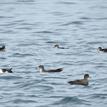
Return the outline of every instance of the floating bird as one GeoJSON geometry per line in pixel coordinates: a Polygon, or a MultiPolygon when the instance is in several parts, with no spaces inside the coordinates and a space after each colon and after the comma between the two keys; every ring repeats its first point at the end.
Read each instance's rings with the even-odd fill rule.
{"type": "Polygon", "coordinates": [[[38,66],[40,73],[45,72],[53,73],[56,72],[60,72],[64,69],[62,68],[53,69],[45,70],[45,69],[43,65],[40,65],[38,66]]]}
{"type": "Polygon", "coordinates": [[[57,48],[62,49],[66,49],[68,48],[61,47],[57,44],[55,44],[54,47],[57,48]]]}
{"type": "Polygon", "coordinates": [[[6,50],[5,49],[5,45],[4,45],[0,47],[0,51],[6,50]]]}
{"type": "Polygon", "coordinates": [[[84,79],[76,80],[67,82],[70,84],[73,85],[82,85],[87,86],[89,83],[89,79],[88,81],[89,75],[90,74],[85,74],[84,77],[84,79]]]}
{"type": "Polygon", "coordinates": [[[1,69],[0,70],[0,74],[7,73],[13,73],[12,68],[8,69],[3,69],[5,68],[1,69]]]}
{"type": "Polygon", "coordinates": [[[100,51],[107,52],[107,48],[104,48],[98,47],[99,52],[100,51]]]}

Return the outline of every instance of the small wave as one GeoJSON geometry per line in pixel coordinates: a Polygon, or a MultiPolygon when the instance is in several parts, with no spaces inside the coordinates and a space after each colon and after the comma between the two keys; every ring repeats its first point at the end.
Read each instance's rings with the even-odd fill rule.
{"type": "Polygon", "coordinates": [[[5,59],[7,58],[1,57],[0,58],[1,59],[5,59]]]}
{"type": "Polygon", "coordinates": [[[83,22],[81,21],[73,21],[71,22],[67,22],[69,23],[62,24],[62,26],[75,25],[83,25],[83,22]]]}
{"type": "Polygon", "coordinates": [[[11,4],[9,5],[14,4],[19,4],[23,3],[30,4],[35,2],[35,0],[19,0],[15,1],[11,1],[9,2],[3,1],[5,2],[0,2],[0,5],[6,5],[4,4],[8,5],[11,4]]]}
{"type": "Polygon", "coordinates": [[[17,2],[27,3],[31,3],[36,1],[34,0],[17,0],[17,2]]]}
{"type": "Polygon", "coordinates": [[[55,32],[49,31],[38,31],[34,33],[43,33],[48,34],[53,33],[55,32]]]}
{"type": "Polygon", "coordinates": [[[91,44],[91,45],[95,44],[99,44],[98,45],[103,43],[100,41],[90,41],[92,42],[87,42],[87,44],[91,44]]]}
{"type": "MultiPolygon", "coordinates": [[[[16,25],[18,23],[14,22],[12,23],[1,24],[0,26],[6,27],[10,27],[16,25]]],[[[7,18],[6,17],[6,19],[7,19],[7,18]]]]}
{"type": "Polygon", "coordinates": [[[1,33],[8,34],[16,34],[18,32],[11,30],[4,30],[6,31],[1,31],[1,33]]]}
{"type": "MultiPolygon", "coordinates": [[[[6,19],[4,18],[8,19],[6,18],[12,18],[14,17],[6,16],[0,16],[0,19],[6,19]]],[[[1,25],[0,24],[0,26],[1,26],[1,25]]]]}
{"type": "Polygon", "coordinates": [[[48,41],[45,43],[50,43],[55,44],[59,42],[55,41],[48,41]]]}
{"type": "Polygon", "coordinates": [[[13,76],[7,75],[9,76],[5,75],[5,77],[3,74],[1,77],[0,75],[0,79],[11,80],[15,80],[23,78],[18,76],[13,76]]]}
{"type": "Polygon", "coordinates": [[[11,56],[20,57],[22,57],[33,56],[32,54],[23,54],[19,53],[15,53],[11,56]]]}
{"type": "Polygon", "coordinates": [[[37,91],[41,92],[42,91],[49,91],[53,90],[53,87],[49,85],[41,85],[39,84],[43,81],[39,80],[34,81],[36,80],[32,81],[24,81],[26,82],[19,84],[19,82],[17,87],[22,88],[25,90],[32,89],[30,90],[35,89],[37,91]],[[37,88],[35,88],[35,87],[36,87],[37,88]]]}
{"type": "Polygon", "coordinates": [[[59,101],[56,102],[52,105],[59,105],[62,104],[60,105],[72,104],[70,103],[75,104],[86,104],[87,101],[88,103],[88,101],[80,99],[76,97],[66,97],[64,98],[63,98],[59,101]]]}
{"type": "Polygon", "coordinates": [[[84,23],[81,21],[73,21],[72,24],[78,25],[82,25],[84,23]]]}
{"type": "Polygon", "coordinates": [[[73,5],[77,3],[74,2],[70,2],[65,1],[61,2],[58,2],[58,4],[70,5],[73,5]]]}
{"type": "Polygon", "coordinates": [[[40,89],[47,90],[45,91],[53,90],[53,87],[51,86],[41,85],[36,86],[40,89]]]}
{"type": "Polygon", "coordinates": [[[51,107],[47,105],[42,105],[40,106],[35,106],[38,107],[51,107]]]}
{"type": "Polygon", "coordinates": [[[25,99],[27,100],[23,99],[14,99],[16,100],[11,101],[13,100],[10,101],[16,104],[25,103],[35,103],[37,102],[33,100],[29,100],[25,99]]]}
{"type": "Polygon", "coordinates": [[[55,44],[63,44],[63,45],[67,43],[66,41],[60,41],[54,40],[56,41],[49,40],[51,41],[47,41],[46,43],[55,44]]]}
{"type": "MultiPolygon", "coordinates": [[[[37,43],[29,43],[31,42],[27,43],[24,42],[24,43],[17,44],[17,48],[18,47],[20,46],[21,47],[24,46],[22,47],[34,46],[39,46],[41,44],[37,43]]],[[[23,41],[22,40],[22,42],[23,42],[23,41]]]]}
{"type": "Polygon", "coordinates": [[[107,20],[107,17],[102,18],[104,17],[100,17],[98,18],[92,18],[95,20],[99,20],[99,21],[103,20],[107,20]]]}
{"type": "Polygon", "coordinates": [[[20,27],[15,29],[22,30],[31,30],[33,28],[29,27],[20,27]]]}
{"type": "Polygon", "coordinates": [[[63,12],[54,12],[50,13],[56,16],[64,16],[66,14],[63,12]]]}
{"type": "Polygon", "coordinates": [[[82,17],[79,19],[87,20],[91,20],[91,18],[87,17],[82,17]]]}
{"type": "Polygon", "coordinates": [[[93,99],[106,99],[107,98],[107,94],[106,93],[102,94],[101,94],[97,93],[99,94],[94,94],[90,95],[90,97],[88,98],[93,99]]]}

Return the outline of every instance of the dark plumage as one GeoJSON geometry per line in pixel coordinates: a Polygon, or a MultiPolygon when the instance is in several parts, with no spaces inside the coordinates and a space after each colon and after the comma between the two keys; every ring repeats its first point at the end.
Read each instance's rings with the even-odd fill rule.
{"type": "Polygon", "coordinates": [[[54,47],[57,48],[61,49],[65,49],[67,48],[61,47],[57,44],[55,44],[54,47]]]}
{"type": "Polygon", "coordinates": [[[1,75],[3,73],[13,73],[12,68],[8,69],[3,69],[5,68],[1,69],[0,70],[1,75]]]}
{"type": "Polygon", "coordinates": [[[60,72],[64,69],[63,68],[59,68],[55,69],[45,70],[44,66],[43,65],[39,65],[38,67],[40,72],[47,72],[51,73],[56,72],[60,72]]]}
{"type": "Polygon", "coordinates": [[[98,47],[99,52],[100,51],[107,52],[107,48],[104,48],[98,47]]]}
{"type": "Polygon", "coordinates": [[[89,83],[89,79],[88,81],[89,75],[90,74],[85,74],[84,77],[84,79],[76,80],[67,82],[70,84],[73,85],[82,85],[87,86],[89,83]]]}
{"type": "Polygon", "coordinates": [[[0,51],[6,50],[5,49],[5,45],[4,45],[0,47],[0,51]]]}

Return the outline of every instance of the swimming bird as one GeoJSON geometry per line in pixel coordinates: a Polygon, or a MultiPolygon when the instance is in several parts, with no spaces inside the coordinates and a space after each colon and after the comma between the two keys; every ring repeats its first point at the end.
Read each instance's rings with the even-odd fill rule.
{"type": "Polygon", "coordinates": [[[0,69],[0,74],[7,73],[13,73],[12,68],[6,69],[2,68],[4,69],[0,69]]]}
{"type": "Polygon", "coordinates": [[[100,51],[107,52],[107,48],[104,48],[98,47],[99,52],[100,51]]]}
{"type": "Polygon", "coordinates": [[[0,46],[0,51],[1,51],[5,50],[5,46],[4,44],[1,48],[0,46]]]}
{"type": "Polygon", "coordinates": [[[53,69],[45,70],[45,69],[43,65],[39,65],[38,67],[40,72],[42,73],[43,72],[50,72],[48,73],[60,72],[64,69],[62,68],[53,69]]]}
{"type": "Polygon", "coordinates": [[[57,44],[55,44],[54,47],[57,48],[61,49],[65,49],[67,48],[61,47],[57,44]]]}
{"type": "Polygon", "coordinates": [[[82,85],[87,86],[89,83],[89,79],[88,81],[89,75],[90,74],[85,74],[84,77],[84,79],[76,80],[67,82],[70,84],[73,85],[82,85]]]}

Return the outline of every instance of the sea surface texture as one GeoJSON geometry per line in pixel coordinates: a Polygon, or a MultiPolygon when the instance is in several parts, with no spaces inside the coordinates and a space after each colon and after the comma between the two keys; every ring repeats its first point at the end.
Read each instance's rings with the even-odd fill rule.
{"type": "Polygon", "coordinates": [[[107,107],[107,53],[99,52],[98,47],[100,46],[107,49],[107,0],[0,0],[0,46],[5,43],[6,47],[5,52],[0,52],[0,68],[13,68],[13,73],[7,73],[0,76],[0,107],[107,107]],[[89,86],[84,86],[72,85],[68,84],[68,81],[77,79],[81,79],[86,72],[91,76],[89,86]],[[46,69],[63,67],[63,71],[59,73],[48,73],[42,74],[38,71],[37,66],[43,64],[46,69]],[[54,44],[58,44],[67,49],[62,49],[54,48],[54,44]]]}

